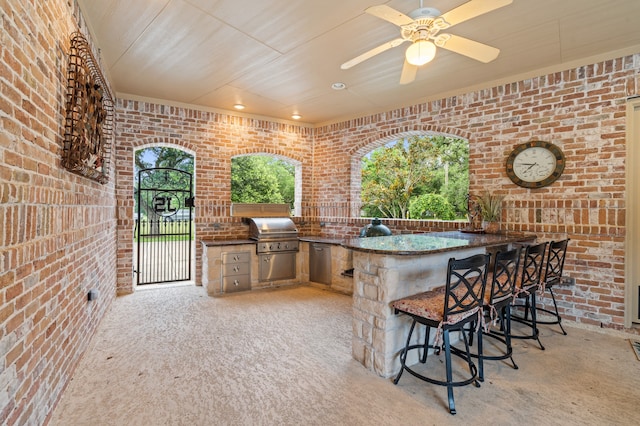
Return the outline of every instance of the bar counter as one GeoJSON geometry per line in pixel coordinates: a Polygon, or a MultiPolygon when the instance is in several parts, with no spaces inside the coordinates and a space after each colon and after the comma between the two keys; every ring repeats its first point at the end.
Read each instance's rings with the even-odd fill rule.
{"type": "MultiPolygon", "coordinates": [[[[342,245],[353,251],[353,264],[354,268],[352,356],[368,369],[383,377],[393,377],[400,369],[399,353],[404,346],[410,325],[410,319],[404,315],[395,315],[390,305],[392,301],[431,289],[445,284],[447,263],[450,258],[462,258],[481,253],[492,253],[509,248],[516,243],[526,243],[535,241],[535,236],[521,233],[479,234],[455,231],[423,234],[410,234],[348,239],[342,245]]],[[[407,359],[409,365],[417,360],[407,359]]],[[[422,331],[416,335],[423,339],[422,331]]]]}

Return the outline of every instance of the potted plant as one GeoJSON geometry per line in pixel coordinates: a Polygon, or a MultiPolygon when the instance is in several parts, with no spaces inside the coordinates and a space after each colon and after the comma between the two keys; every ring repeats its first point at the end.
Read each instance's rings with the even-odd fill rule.
{"type": "Polygon", "coordinates": [[[496,233],[499,229],[499,221],[501,217],[502,205],[505,196],[503,195],[494,194],[486,190],[482,195],[474,197],[480,210],[480,214],[482,218],[484,231],[490,233],[496,233]]]}

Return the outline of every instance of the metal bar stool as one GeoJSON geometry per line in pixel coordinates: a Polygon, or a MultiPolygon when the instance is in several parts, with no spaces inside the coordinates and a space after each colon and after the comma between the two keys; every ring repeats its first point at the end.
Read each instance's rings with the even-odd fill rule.
{"type": "Polygon", "coordinates": [[[546,248],[548,244],[547,242],[525,246],[525,250],[522,261],[522,267],[521,272],[518,276],[514,293],[514,302],[519,299],[523,299],[525,304],[513,304],[513,308],[524,309],[523,316],[511,315],[512,322],[517,322],[525,324],[531,329],[531,333],[523,335],[519,334],[511,334],[511,339],[533,339],[537,341],[541,349],[545,349],[540,341],[536,311],[536,292],[540,290],[542,284],[541,279],[542,270],[546,248]]]}
{"type": "Polygon", "coordinates": [[[562,318],[559,313],[555,296],[552,287],[561,285],[564,265],[569,239],[558,241],[550,241],[549,246],[543,283],[544,289],[550,292],[554,306],[554,310],[537,307],[537,310],[545,313],[553,317],[553,320],[543,320],[538,319],[537,324],[558,324],[565,336],[567,334],[561,323],[562,318]]]}
{"type": "MultiPolygon", "coordinates": [[[[483,372],[482,356],[478,361],[478,368],[474,363],[469,350],[469,343],[465,332],[460,333],[464,341],[466,350],[452,353],[450,341],[449,331],[463,331],[465,324],[480,321],[490,255],[486,254],[479,254],[463,259],[450,259],[448,263],[447,278],[445,286],[396,301],[391,304],[396,313],[404,313],[410,316],[413,320],[405,346],[400,354],[401,368],[394,381],[396,385],[405,370],[414,376],[430,383],[447,387],[449,410],[451,414],[456,414],[453,392],[453,387],[462,386],[474,383],[479,388],[478,369],[482,378],[483,372]],[[435,349],[439,354],[442,347],[441,338],[444,342],[446,381],[425,376],[406,365],[408,351],[416,349],[423,351],[418,361],[424,364],[427,360],[429,349],[435,349]],[[452,374],[451,353],[460,357],[467,362],[471,376],[465,379],[454,382],[452,374]],[[417,323],[427,326],[424,343],[411,344],[411,338],[417,323]],[[430,332],[433,327],[437,330],[433,344],[429,344],[430,332]]],[[[478,353],[482,355],[482,328],[477,327],[478,353]]]]}
{"type": "MultiPolygon", "coordinates": [[[[518,272],[521,253],[519,248],[496,253],[493,267],[487,278],[487,285],[492,287],[485,292],[483,309],[484,317],[484,335],[496,340],[504,344],[504,353],[497,355],[482,354],[482,360],[501,360],[510,359],[514,369],[519,369],[512,356],[513,352],[511,341],[511,310],[518,272]],[[491,327],[499,323],[500,328],[499,332],[491,327]]],[[[482,382],[485,377],[478,377],[482,382]]]]}

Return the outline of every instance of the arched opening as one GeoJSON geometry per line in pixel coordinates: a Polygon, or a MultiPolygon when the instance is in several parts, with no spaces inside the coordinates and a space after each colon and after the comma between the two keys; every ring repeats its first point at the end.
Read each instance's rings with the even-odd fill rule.
{"type": "Polygon", "coordinates": [[[195,276],[195,226],[194,221],[195,159],[193,154],[184,150],[165,145],[139,147],[134,154],[134,175],[133,192],[134,206],[133,253],[134,281],[135,285],[163,283],[181,281],[193,281],[195,276]]]}
{"type": "Polygon", "coordinates": [[[301,195],[302,177],[301,162],[279,155],[260,153],[253,153],[240,155],[233,157],[231,163],[231,202],[236,203],[285,203],[289,205],[293,215],[298,217],[301,213],[301,195]]]}
{"type": "Polygon", "coordinates": [[[361,148],[352,159],[352,192],[360,200],[358,209],[351,212],[354,217],[378,217],[408,219],[422,219],[453,220],[466,218],[467,198],[469,183],[469,149],[468,140],[454,135],[430,132],[414,132],[376,141],[361,148]]]}

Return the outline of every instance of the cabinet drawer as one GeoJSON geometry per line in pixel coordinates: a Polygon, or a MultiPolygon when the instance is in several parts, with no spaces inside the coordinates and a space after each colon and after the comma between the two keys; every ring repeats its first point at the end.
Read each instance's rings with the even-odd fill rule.
{"type": "Polygon", "coordinates": [[[242,263],[231,263],[222,265],[222,276],[226,276],[245,275],[250,273],[250,263],[246,262],[242,263]]]}
{"type": "Polygon", "coordinates": [[[235,276],[223,277],[222,282],[222,292],[227,293],[233,292],[251,290],[251,284],[250,275],[241,275],[235,276]]]}
{"type": "Polygon", "coordinates": [[[239,263],[250,262],[251,258],[251,252],[232,252],[230,253],[222,253],[222,263],[224,264],[239,263]]]}

